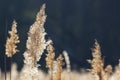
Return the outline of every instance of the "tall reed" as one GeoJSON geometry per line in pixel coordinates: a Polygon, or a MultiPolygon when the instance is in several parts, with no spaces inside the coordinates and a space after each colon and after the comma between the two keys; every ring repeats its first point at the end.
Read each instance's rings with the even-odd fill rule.
{"type": "MultiPolygon", "coordinates": [[[[12,56],[18,52],[17,48],[17,44],[21,41],[19,41],[19,37],[17,33],[17,22],[14,20],[12,24],[12,27],[10,28],[12,28],[10,32],[9,30],[9,35],[11,36],[7,38],[5,48],[6,46],[6,53],[4,53],[8,56],[6,57],[10,57],[10,66],[12,62],[12,56]]],[[[10,67],[10,80],[11,80],[11,65],[10,67]]],[[[6,58],[5,60],[5,66],[6,64],[6,58]]],[[[6,76],[5,76],[5,80],[6,80],[6,76]]],[[[6,75],[6,73],[4,74],[6,75]]],[[[6,66],[5,67],[6,69],[6,66]]]]}

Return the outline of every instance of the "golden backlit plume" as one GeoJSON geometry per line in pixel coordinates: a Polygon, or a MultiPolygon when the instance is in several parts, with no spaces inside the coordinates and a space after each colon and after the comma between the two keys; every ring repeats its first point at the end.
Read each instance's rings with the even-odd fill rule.
{"type": "Polygon", "coordinates": [[[19,37],[17,33],[17,22],[14,20],[12,24],[12,30],[10,31],[9,32],[10,37],[8,39],[7,37],[6,43],[6,47],[5,45],[6,49],[6,53],[4,53],[8,56],[6,57],[11,57],[15,54],[16,54],[17,51],[18,53],[17,47],[17,43],[21,42],[19,41],[19,37]]]}

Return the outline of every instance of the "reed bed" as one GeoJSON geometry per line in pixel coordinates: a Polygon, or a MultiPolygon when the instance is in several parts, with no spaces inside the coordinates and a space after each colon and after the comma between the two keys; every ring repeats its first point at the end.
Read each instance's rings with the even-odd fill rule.
{"type": "MultiPolygon", "coordinates": [[[[46,39],[45,36],[47,33],[46,34],[44,26],[46,19],[45,8],[45,4],[43,4],[39,12],[37,13],[35,22],[31,25],[28,34],[28,38],[26,44],[26,49],[24,53],[23,52],[24,60],[24,65],[21,71],[19,73],[17,70],[17,65],[14,63],[12,63],[10,72],[1,72],[1,69],[0,72],[0,80],[89,80],[120,80],[120,59],[117,66],[116,64],[116,66],[114,72],[111,65],[104,66],[104,61],[102,57],[101,49],[100,48],[100,44],[99,44],[96,39],[95,42],[93,49],[92,47],[92,54],[93,58],[87,60],[91,67],[90,69],[83,69],[83,71],[82,72],[74,71],[71,70],[71,66],[69,56],[66,50],[58,56],[56,56],[54,51],[55,49],[53,43],[54,42],[50,39],[46,39]],[[40,67],[40,64],[36,63],[41,59],[41,57],[44,52],[45,49],[47,51],[45,60],[46,62],[46,67],[48,70],[47,74],[40,69],[37,67],[40,67]],[[64,69],[62,68],[63,64],[63,60],[65,60],[66,68],[64,69]]],[[[18,51],[17,46],[18,42],[20,44],[19,36],[17,32],[17,23],[14,19],[11,29],[12,30],[8,32],[10,36],[10,37],[7,38],[6,43],[6,57],[8,57],[12,58],[13,55],[16,55],[19,50],[18,51]]]]}

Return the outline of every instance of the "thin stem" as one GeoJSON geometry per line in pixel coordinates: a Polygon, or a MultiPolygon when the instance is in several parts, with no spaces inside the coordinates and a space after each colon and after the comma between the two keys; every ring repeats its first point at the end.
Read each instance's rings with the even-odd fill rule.
{"type": "Polygon", "coordinates": [[[6,55],[4,55],[4,67],[5,65],[4,69],[5,75],[5,80],[6,80],[7,76],[6,78],[6,55]]]}
{"type": "Polygon", "coordinates": [[[50,80],[53,80],[53,71],[50,67],[49,71],[50,73],[50,80]]]}
{"type": "MultiPolygon", "coordinates": [[[[5,76],[5,80],[7,80],[6,71],[6,55],[4,53],[4,68],[5,76]]],[[[8,30],[7,25],[7,19],[6,17],[6,21],[5,34],[5,38],[4,36],[5,40],[6,42],[7,34],[7,28],[8,30]]]]}
{"type": "Polygon", "coordinates": [[[11,80],[12,76],[11,77],[12,73],[11,67],[12,65],[12,57],[10,57],[10,80],[11,80]]]}

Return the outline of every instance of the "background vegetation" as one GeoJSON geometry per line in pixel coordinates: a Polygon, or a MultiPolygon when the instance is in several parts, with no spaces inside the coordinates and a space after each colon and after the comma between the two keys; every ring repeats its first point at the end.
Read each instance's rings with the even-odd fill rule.
{"type": "MultiPolygon", "coordinates": [[[[4,66],[3,64],[4,56],[4,47],[7,35],[7,32],[10,28],[11,24],[14,18],[18,23],[18,33],[20,37],[21,42],[22,43],[18,45],[20,51],[19,54],[18,54],[13,57],[13,61],[17,62],[18,66],[19,64],[19,70],[22,66],[23,55],[22,57],[22,55],[25,50],[25,45],[27,37],[27,33],[30,25],[34,22],[36,13],[39,11],[40,6],[44,3],[46,3],[46,8],[47,20],[45,26],[46,31],[51,38],[53,39],[56,50],[57,55],[63,51],[63,50],[67,50],[69,54],[72,66],[73,69],[77,69],[81,67],[87,67],[89,66],[87,62],[85,60],[91,57],[91,51],[90,49],[94,43],[94,39],[97,39],[98,41],[101,45],[103,57],[105,58],[105,63],[114,65],[118,63],[118,59],[120,58],[120,48],[119,50],[120,42],[120,35],[119,37],[120,31],[120,2],[119,0],[67,0],[0,0],[0,65],[3,70],[4,66]]],[[[7,60],[8,66],[9,64],[9,57],[7,60]]]]}

